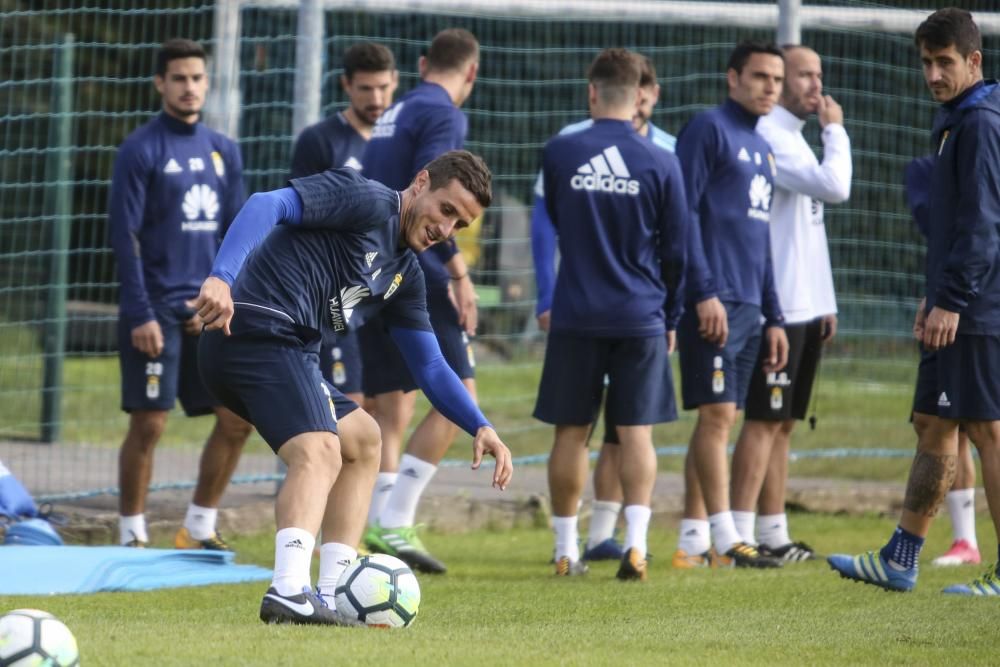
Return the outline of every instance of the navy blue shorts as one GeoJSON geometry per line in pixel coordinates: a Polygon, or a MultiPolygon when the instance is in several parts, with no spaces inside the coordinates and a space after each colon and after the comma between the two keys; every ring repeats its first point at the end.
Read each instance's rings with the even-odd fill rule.
{"type": "Polygon", "coordinates": [[[219,404],[205,387],[198,373],[197,360],[199,336],[192,336],[184,333],[183,324],[193,314],[185,306],[172,309],[165,308],[155,314],[163,333],[164,345],[162,353],[153,360],[133,347],[131,340],[131,327],[120,318],[118,324],[118,337],[121,383],[121,409],[126,412],[141,410],[169,411],[173,408],[178,397],[187,416],[210,415],[219,404]]]}
{"type": "MultiPolygon", "coordinates": [[[[370,396],[396,391],[408,392],[418,388],[400,352],[385,328],[381,318],[375,317],[358,331],[362,358],[362,382],[365,395],[370,396]]],[[[475,361],[469,338],[458,322],[458,313],[445,292],[438,290],[429,290],[427,296],[427,304],[430,321],[445,360],[461,379],[475,378],[475,361]]]]}
{"type": "Polygon", "coordinates": [[[1000,336],[959,334],[953,344],[935,352],[928,352],[922,349],[912,411],[953,420],[982,421],[1000,420],[1000,359],[1000,336]]]}
{"type": "Polygon", "coordinates": [[[751,376],[756,367],[762,332],[761,307],[745,303],[723,302],[728,318],[729,335],[725,346],[721,348],[703,339],[698,332],[698,317],[693,304],[686,309],[678,327],[677,334],[681,370],[683,406],[686,410],[694,409],[703,404],[735,403],[738,410],[744,407],[751,376]]]}
{"type": "Polygon", "coordinates": [[[770,421],[803,420],[808,412],[808,407],[822,352],[822,318],[807,322],[787,325],[785,329],[789,344],[788,362],[784,370],[774,373],[763,373],[762,368],[768,351],[761,343],[757,367],[752,374],[746,401],[746,418],[751,420],[770,421]]]}
{"type": "Polygon", "coordinates": [[[322,377],[319,364],[320,333],[277,318],[238,306],[231,324],[232,335],[227,337],[219,331],[205,331],[200,338],[199,370],[207,388],[225,406],[255,426],[260,434],[275,452],[290,438],[305,432],[326,431],[337,433],[337,420],[359,407],[322,377]]]}
{"type": "Polygon", "coordinates": [[[362,363],[357,331],[349,330],[343,334],[334,336],[327,340],[321,345],[320,354],[320,366],[324,378],[345,394],[362,393],[362,363]]]}
{"type": "Polygon", "coordinates": [[[561,333],[549,333],[534,416],[543,422],[559,425],[585,425],[593,422],[599,410],[607,379],[606,411],[614,424],[627,426],[656,424],[677,420],[677,413],[666,336],[619,338],[593,338],[561,333]]]}

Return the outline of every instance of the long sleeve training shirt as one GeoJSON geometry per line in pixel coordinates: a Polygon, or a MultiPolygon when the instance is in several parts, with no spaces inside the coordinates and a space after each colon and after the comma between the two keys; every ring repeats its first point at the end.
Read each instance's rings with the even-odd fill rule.
{"type": "Polygon", "coordinates": [[[686,300],[692,305],[714,296],[725,301],[759,305],[769,325],[781,324],[783,320],[774,282],[769,233],[775,164],[771,149],[766,140],[755,129],[758,119],[733,100],[728,98],[720,107],[697,114],[678,135],[677,151],[684,177],[692,219],[689,250],[690,258],[686,286],[686,300]]]}
{"type": "Polygon", "coordinates": [[[201,284],[208,275],[222,236],[245,200],[239,149],[231,140],[199,123],[189,124],[162,113],[129,135],[120,146],[116,157],[109,197],[109,237],[117,262],[120,287],[120,316],[131,328],[153,320],[157,310],[179,306],[198,295],[201,284]]]}
{"type": "Polygon", "coordinates": [[[823,161],[818,160],[802,134],[805,122],[778,104],[771,113],[760,118],[756,130],[767,140],[773,151],[777,170],[771,206],[770,237],[776,288],[786,323],[800,323],[837,312],[832,271],[824,218],[824,203],[840,204],[849,198],[852,172],[850,139],[841,124],[828,124],[822,131],[823,161]]]}

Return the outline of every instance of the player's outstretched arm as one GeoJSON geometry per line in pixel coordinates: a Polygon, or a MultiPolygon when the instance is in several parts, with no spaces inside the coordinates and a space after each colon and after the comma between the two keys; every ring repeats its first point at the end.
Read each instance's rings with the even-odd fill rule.
{"type": "Polygon", "coordinates": [[[484,426],[477,432],[473,445],[473,454],[472,469],[479,469],[484,454],[490,454],[496,460],[492,486],[501,490],[505,490],[512,476],[512,457],[509,449],[501,440],[492,427],[484,426]]]}
{"type": "Polygon", "coordinates": [[[435,335],[430,331],[392,326],[389,332],[404,358],[418,385],[439,412],[475,438],[473,448],[473,468],[479,468],[483,454],[489,454],[497,458],[492,486],[505,490],[512,476],[511,454],[473,400],[465,386],[443,358],[435,335]]]}

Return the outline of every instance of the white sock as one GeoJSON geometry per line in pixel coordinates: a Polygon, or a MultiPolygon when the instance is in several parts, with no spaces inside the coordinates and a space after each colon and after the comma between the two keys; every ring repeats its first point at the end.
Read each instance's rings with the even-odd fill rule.
{"type": "Polygon", "coordinates": [[[119,516],[119,544],[124,545],[133,540],[138,540],[144,542],[149,542],[144,515],[143,514],[128,516],[119,516]]]}
{"type": "Polygon", "coordinates": [[[952,522],[954,539],[967,541],[971,547],[978,548],[975,527],[975,488],[969,488],[949,492],[946,497],[948,511],[952,522]]]}
{"type": "Polygon", "coordinates": [[[340,543],[330,542],[320,546],[320,558],[319,575],[316,587],[321,591],[323,597],[331,608],[335,607],[334,599],[336,587],[340,577],[346,569],[357,557],[357,552],[353,547],[340,543]]]}
{"type": "Polygon", "coordinates": [[[624,544],[624,551],[634,547],[644,559],[647,551],[647,536],[651,513],[651,507],[639,505],[629,505],[624,508],[624,513],[626,524],[626,534],[624,544]]]}
{"type": "Polygon", "coordinates": [[[710,530],[710,526],[708,520],[692,519],[683,518],[680,523],[678,549],[682,550],[689,555],[699,555],[709,551],[711,545],[710,530]]]}
{"type": "Polygon", "coordinates": [[[587,547],[591,548],[604,541],[612,538],[622,504],[614,501],[605,501],[594,499],[591,504],[592,512],[589,526],[587,547]]]}
{"type": "Polygon", "coordinates": [[[372,494],[372,498],[368,514],[368,525],[375,526],[386,503],[397,478],[397,473],[380,472],[377,476],[375,485],[372,494]]]}
{"type": "Polygon", "coordinates": [[[716,549],[719,554],[724,554],[728,551],[736,544],[742,541],[740,535],[736,529],[731,512],[725,511],[709,516],[709,523],[713,543],[716,549]]]}
{"type": "Polygon", "coordinates": [[[552,519],[553,528],[555,533],[555,556],[556,560],[564,556],[568,556],[572,562],[578,561],[580,557],[578,541],[577,520],[577,516],[573,516],[565,517],[553,516],[552,519]]]}
{"type": "Polygon", "coordinates": [[[408,527],[414,524],[416,509],[421,496],[427,485],[436,472],[437,466],[408,454],[403,454],[400,461],[399,471],[393,487],[379,515],[379,523],[381,527],[387,528],[408,527]]]}
{"type": "Polygon", "coordinates": [[[758,539],[760,544],[772,548],[776,548],[789,544],[791,541],[788,530],[787,519],[787,515],[783,513],[772,515],[761,515],[757,517],[756,522],[758,539]]]}
{"type": "Polygon", "coordinates": [[[755,520],[756,512],[733,511],[731,512],[736,529],[740,536],[742,541],[750,545],[757,545],[754,536],[755,520]]]}
{"type": "Polygon", "coordinates": [[[311,577],[310,568],[312,555],[315,544],[315,537],[309,532],[303,529],[291,527],[277,531],[275,539],[275,562],[272,583],[279,595],[288,596],[300,594],[302,589],[310,586],[311,577]]]}
{"type": "Polygon", "coordinates": [[[211,538],[215,533],[215,528],[217,519],[218,509],[198,506],[192,503],[188,507],[186,516],[183,525],[188,531],[191,537],[196,540],[203,540],[211,538]]]}

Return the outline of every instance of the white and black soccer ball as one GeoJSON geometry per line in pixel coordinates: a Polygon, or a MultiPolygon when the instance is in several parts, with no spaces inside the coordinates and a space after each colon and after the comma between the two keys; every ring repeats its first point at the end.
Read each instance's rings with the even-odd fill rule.
{"type": "Polygon", "coordinates": [[[31,609],[19,609],[10,612],[0,618],[0,667],[31,667],[43,665],[50,667],[74,667],[79,665],[79,655],[76,640],[66,625],[47,612],[31,609]]]}
{"type": "Polygon", "coordinates": [[[360,620],[369,626],[387,628],[400,628],[409,626],[417,615],[420,599],[420,590],[416,577],[409,567],[400,559],[383,554],[371,554],[360,558],[351,564],[342,575],[335,590],[335,600],[337,612],[348,618],[360,620]]]}

